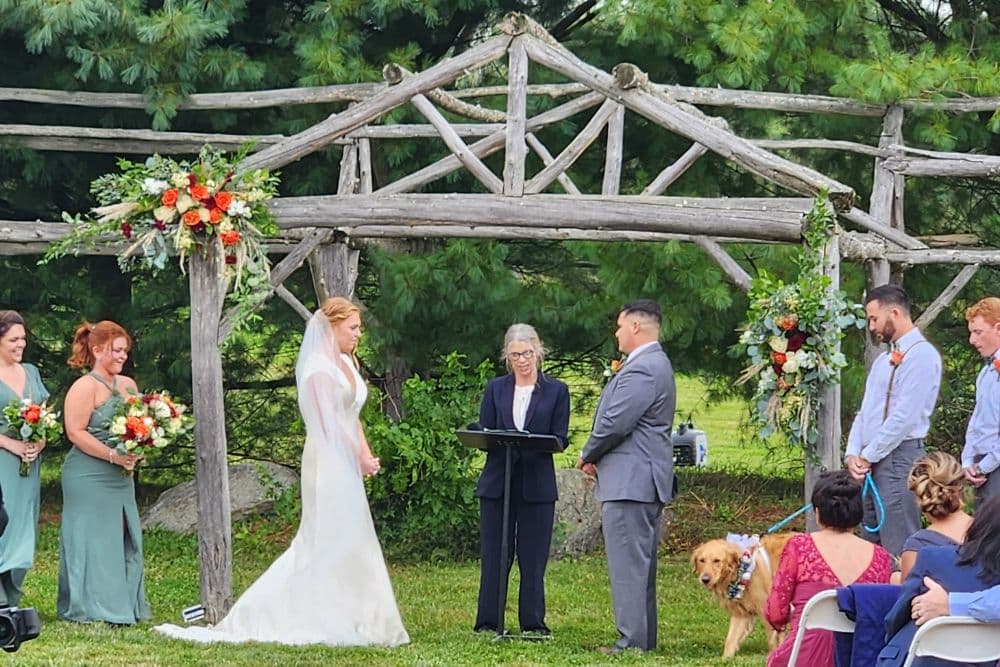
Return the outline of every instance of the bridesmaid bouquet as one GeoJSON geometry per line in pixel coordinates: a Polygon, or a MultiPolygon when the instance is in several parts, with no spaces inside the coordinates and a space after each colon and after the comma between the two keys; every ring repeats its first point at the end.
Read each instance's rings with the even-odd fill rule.
{"type": "MultiPolygon", "coordinates": [[[[109,430],[111,435],[110,441],[121,454],[140,453],[144,456],[145,451],[153,449],[162,449],[184,437],[190,430],[194,420],[187,414],[187,407],[173,399],[167,391],[159,392],[132,395],[125,399],[112,418],[109,430]]],[[[131,475],[131,471],[125,470],[124,475],[131,475]]]]}
{"type": "MultiPolygon", "coordinates": [[[[62,425],[59,420],[59,413],[48,407],[46,403],[37,404],[28,398],[16,400],[3,408],[3,414],[10,426],[11,430],[17,434],[22,441],[31,442],[51,441],[57,438],[62,432],[62,425]]],[[[30,472],[30,463],[22,461],[19,468],[19,475],[26,478],[30,472]]]]}

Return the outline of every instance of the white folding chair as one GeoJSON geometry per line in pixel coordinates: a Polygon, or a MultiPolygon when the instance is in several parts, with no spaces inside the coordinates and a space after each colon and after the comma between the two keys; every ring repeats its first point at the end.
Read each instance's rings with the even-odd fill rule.
{"type": "Polygon", "coordinates": [[[796,667],[799,653],[806,630],[821,629],[842,632],[854,633],[855,623],[846,616],[838,607],[836,589],[832,589],[819,592],[809,599],[803,608],[789,661],[789,667],[796,667]]]}
{"type": "Polygon", "coordinates": [[[943,616],[932,619],[918,628],[912,641],[904,667],[910,667],[917,657],[932,657],[964,663],[993,661],[1000,659],[1000,623],[991,623],[983,622],[967,616],[943,616]]]}

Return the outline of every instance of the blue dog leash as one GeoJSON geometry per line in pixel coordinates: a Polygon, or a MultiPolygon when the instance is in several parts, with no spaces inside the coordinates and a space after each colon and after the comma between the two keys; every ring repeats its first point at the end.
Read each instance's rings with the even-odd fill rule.
{"type": "MultiPolygon", "coordinates": [[[[878,532],[884,523],[885,515],[884,505],[870,472],[865,474],[865,479],[862,489],[862,500],[870,493],[876,509],[876,516],[879,518],[877,524],[873,527],[866,525],[861,525],[866,532],[873,533],[878,532]]],[[[785,518],[768,528],[764,534],[770,534],[780,529],[803,513],[813,508],[813,503],[807,503],[797,510],[785,518]]]]}

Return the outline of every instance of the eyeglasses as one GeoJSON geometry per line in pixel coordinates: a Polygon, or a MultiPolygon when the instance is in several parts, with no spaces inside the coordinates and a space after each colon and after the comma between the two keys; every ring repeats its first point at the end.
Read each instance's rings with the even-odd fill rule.
{"type": "Polygon", "coordinates": [[[533,350],[529,349],[521,352],[511,352],[507,354],[508,359],[512,361],[516,361],[522,359],[529,361],[534,358],[535,354],[533,350]]]}

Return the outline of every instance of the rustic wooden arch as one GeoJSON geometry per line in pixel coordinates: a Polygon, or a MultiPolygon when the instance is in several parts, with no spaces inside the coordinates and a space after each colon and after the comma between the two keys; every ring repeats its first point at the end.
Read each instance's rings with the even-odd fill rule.
{"type": "MultiPolygon", "coordinates": [[[[802,218],[820,191],[827,191],[840,218],[864,232],[841,232],[831,240],[826,271],[838,285],[840,256],[865,263],[868,286],[888,282],[890,267],[924,263],[957,263],[965,266],[919,321],[925,326],[952,301],[980,264],[1000,264],[998,249],[936,249],[904,232],[902,204],[906,176],[997,176],[1000,157],[925,151],[906,147],[902,134],[903,113],[929,103],[911,100],[887,107],[828,97],[655,85],[635,65],[621,64],[610,74],[582,62],[528,18],[514,14],[505,18],[492,38],[421,73],[411,74],[395,64],[385,67],[385,83],[268,91],[193,95],[183,109],[243,108],[336,101],[351,101],[349,108],[294,136],[258,136],[262,149],[250,156],[243,168],[278,168],[333,143],[344,146],[336,195],[276,199],[272,205],[283,234],[271,248],[286,255],[272,268],[271,290],[306,318],[310,313],[282,282],[307,261],[318,297],[352,292],[358,255],[344,240],[441,237],[661,241],[678,240],[697,244],[718,263],[733,284],[746,291],[751,277],[720,245],[726,242],[800,243],[802,218]],[[722,119],[710,117],[694,105],[856,115],[883,118],[883,132],[878,146],[827,140],[753,140],[736,136],[722,119]],[[693,142],[689,150],[657,175],[638,196],[619,194],[626,113],[634,113],[693,142]],[[797,196],[782,198],[701,198],[661,196],[695,161],[709,150],[797,196]],[[874,189],[868,212],[856,207],[854,189],[771,151],[815,148],[850,151],[875,157],[874,189]],[[371,141],[439,137],[450,150],[449,156],[377,188],[372,175],[371,141]],[[602,134],[607,138],[601,193],[582,194],[567,170],[602,134]],[[598,106],[579,134],[554,157],[538,137],[537,131],[598,106]],[[470,72],[506,57],[508,85],[442,90],[470,72]],[[462,167],[475,176],[482,193],[420,194],[420,188],[462,167]],[[427,125],[378,125],[382,114],[409,103],[427,119],[427,125]],[[545,67],[571,82],[538,86],[527,84],[529,67],[545,67]],[[528,95],[570,99],[529,118],[528,95]],[[506,95],[506,111],[486,109],[463,100],[506,95]],[[482,159],[503,149],[503,175],[495,175],[482,159]],[[546,165],[535,175],[525,173],[529,148],[546,165]],[[450,122],[441,110],[476,122],[450,122]]],[[[196,430],[202,601],[211,621],[222,617],[231,604],[231,538],[220,344],[231,330],[235,313],[223,313],[224,284],[218,279],[220,257],[213,251],[192,256],[190,266],[192,361],[196,430]]],[[[1,140],[36,149],[119,153],[194,153],[206,142],[225,149],[245,143],[246,136],[19,124],[0,126],[1,140]]],[[[0,221],[0,254],[35,254],[69,231],[63,223],[0,221]]],[[[142,108],[146,101],[139,95],[0,89],[0,99],[47,104],[142,108]]],[[[820,469],[840,467],[840,394],[837,386],[824,395],[818,462],[807,466],[806,495],[820,469]]],[[[996,109],[1000,98],[945,101],[933,106],[957,113],[996,109]]],[[[115,252],[113,244],[94,252],[115,252]]]]}

